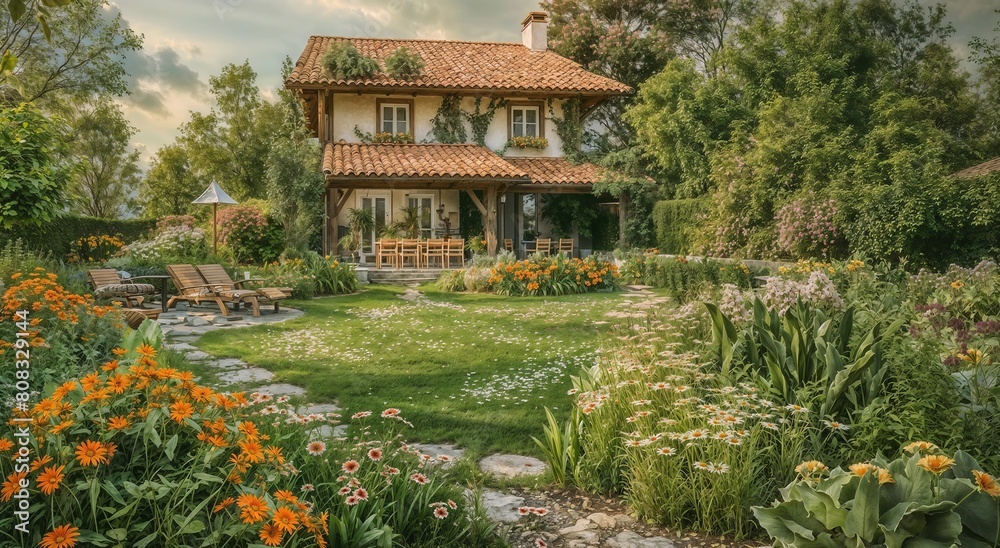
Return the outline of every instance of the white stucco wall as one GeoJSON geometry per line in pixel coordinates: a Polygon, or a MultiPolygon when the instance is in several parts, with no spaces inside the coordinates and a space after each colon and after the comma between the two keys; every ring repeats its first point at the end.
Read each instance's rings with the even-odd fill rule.
{"type": "MultiPolygon", "coordinates": [[[[376,99],[399,99],[412,100],[414,104],[413,123],[415,142],[433,142],[431,120],[435,115],[441,103],[441,98],[434,96],[376,95],[337,94],[333,95],[332,141],[357,142],[355,127],[366,133],[374,133],[376,129],[376,99]]],[[[545,119],[543,136],[549,141],[548,147],[542,150],[508,148],[506,155],[514,157],[545,157],[562,156],[561,141],[555,131],[555,124],[550,118],[546,101],[542,114],[545,119]]],[[[486,144],[490,149],[497,150],[503,148],[508,139],[508,109],[499,109],[495,114],[486,136],[486,144]]],[[[474,112],[474,97],[465,97],[462,101],[463,111],[474,112]]],[[[557,117],[562,117],[562,99],[556,99],[553,104],[553,109],[557,117]]],[[[480,109],[485,109],[489,103],[489,98],[483,98],[480,109]]],[[[471,126],[465,122],[470,143],[472,136],[471,126]]],[[[523,98],[509,97],[510,101],[528,100],[523,98]]]]}

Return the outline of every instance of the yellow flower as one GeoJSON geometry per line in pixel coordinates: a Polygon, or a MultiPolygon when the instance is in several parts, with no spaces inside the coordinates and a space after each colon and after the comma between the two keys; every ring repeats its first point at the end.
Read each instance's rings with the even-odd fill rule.
{"type": "Polygon", "coordinates": [[[943,455],[928,455],[917,461],[917,466],[918,466],[936,475],[939,475],[952,467],[955,463],[955,460],[943,455]]]}
{"type": "Polygon", "coordinates": [[[911,443],[904,447],[904,451],[908,453],[925,452],[932,452],[938,450],[938,447],[934,444],[929,442],[923,441],[917,441],[911,443]]]}
{"type": "Polygon", "coordinates": [[[795,468],[795,472],[799,474],[804,478],[807,478],[812,476],[822,474],[830,469],[820,461],[812,460],[814,461],[807,461],[802,463],[795,468]]]}
{"type": "Polygon", "coordinates": [[[950,284],[953,289],[959,290],[963,288],[965,286],[964,282],[960,280],[956,280],[950,284]]]}
{"type": "Polygon", "coordinates": [[[996,498],[1000,498],[1000,486],[993,477],[986,473],[978,470],[973,470],[973,474],[975,478],[978,488],[992,497],[996,498]]]}

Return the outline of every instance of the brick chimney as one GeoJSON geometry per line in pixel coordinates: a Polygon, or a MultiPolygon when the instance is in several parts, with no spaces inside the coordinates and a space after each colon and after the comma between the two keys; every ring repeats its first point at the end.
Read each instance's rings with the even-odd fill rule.
{"type": "Polygon", "coordinates": [[[544,12],[531,12],[524,20],[522,24],[522,41],[524,46],[534,51],[545,51],[547,48],[547,33],[548,15],[544,12]]]}

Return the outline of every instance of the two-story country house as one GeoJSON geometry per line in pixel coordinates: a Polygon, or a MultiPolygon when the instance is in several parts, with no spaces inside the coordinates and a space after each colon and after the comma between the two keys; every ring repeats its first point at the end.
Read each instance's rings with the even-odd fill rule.
{"type": "MultiPolygon", "coordinates": [[[[518,245],[525,234],[544,232],[540,217],[540,194],[561,192],[586,193],[603,177],[600,168],[591,164],[573,164],[566,160],[554,120],[563,118],[563,106],[571,99],[581,120],[610,97],[631,93],[631,89],[620,82],[588,72],[578,64],[547,50],[547,14],[533,11],[523,22],[522,44],[434,40],[408,40],[312,36],[284,85],[300,93],[310,126],[323,150],[322,168],[326,183],[325,199],[324,252],[333,252],[350,208],[372,209],[378,226],[387,225],[402,208],[420,208],[422,237],[437,237],[447,218],[453,231],[459,227],[460,192],[467,193],[483,217],[490,254],[496,252],[498,242],[509,237],[518,245]],[[495,105],[493,116],[479,124],[480,145],[473,142],[474,134],[470,119],[463,119],[468,135],[466,144],[433,143],[432,121],[445,100],[458,101],[463,112],[475,113],[478,98],[480,115],[495,105]],[[378,62],[381,70],[369,77],[354,79],[336,78],[325,69],[320,59],[331,45],[348,41],[362,54],[378,62]],[[424,66],[418,75],[401,78],[388,75],[384,60],[402,47],[421,56],[424,66]],[[412,144],[385,142],[363,136],[409,135],[412,144]],[[530,147],[508,146],[515,137],[530,147]]],[[[367,236],[363,249],[370,252],[378,231],[367,236]]]]}

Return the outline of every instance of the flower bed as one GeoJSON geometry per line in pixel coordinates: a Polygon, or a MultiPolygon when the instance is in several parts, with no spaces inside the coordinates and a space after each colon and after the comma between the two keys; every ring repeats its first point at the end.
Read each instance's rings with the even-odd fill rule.
{"type": "Polygon", "coordinates": [[[619,270],[613,263],[592,257],[584,259],[568,258],[562,255],[546,256],[536,256],[519,262],[508,255],[486,264],[475,264],[467,269],[443,273],[438,284],[441,289],[451,291],[472,290],[511,296],[545,296],[616,290],[619,286],[619,270]]]}
{"type": "MultiPolygon", "coordinates": [[[[96,545],[157,546],[166,542],[192,546],[287,546],[424,545],[461,545],[470,528],[459,489],[441,480],[434,458],[422,456],[399,441],[398,432],[408,424],[394,409],[354,415],[360,438],[324,439],[316,427],[338,422],[331,413],[296,416],[283,397],[273,401],[270,396],[219,393],[193,382],[193,373],[161,364],[159,327],[151,325],[130,334],[99,370],[47,390],[46,397],[16,418],[31,418],[30,466],[22,471],[11,458],[0,458],[0,542],[5,546],[75,546],[77,542],[96,545]],[[33,530],[25,537],[13,530],[20,482],[27,479],[33,530]]],[[[0,437],[0,453],[9,454],[15,445],[10,437],[0,437]]]]}

